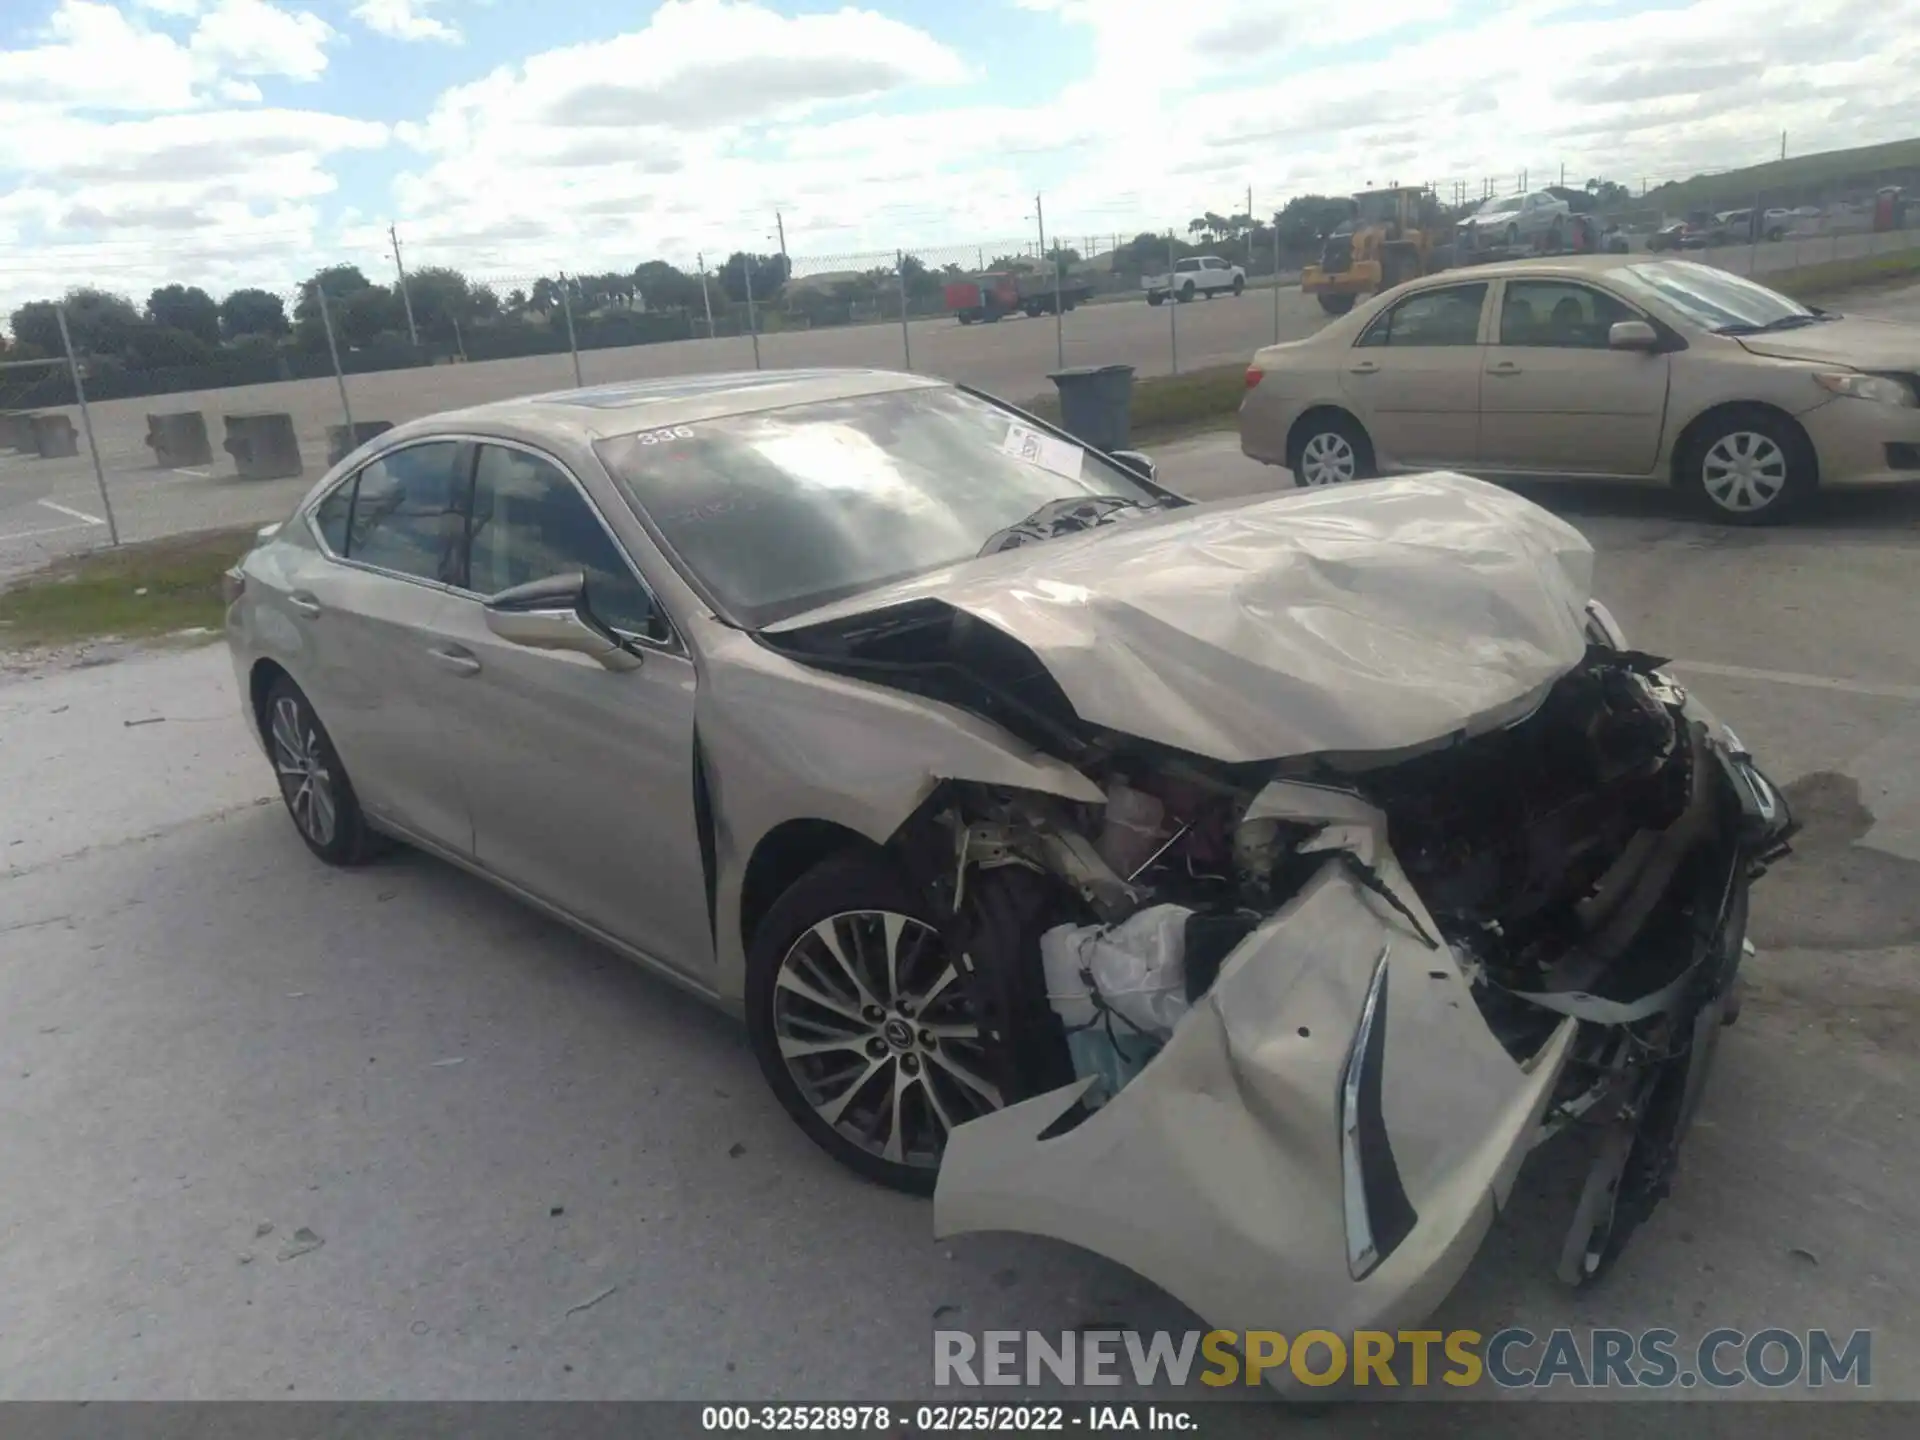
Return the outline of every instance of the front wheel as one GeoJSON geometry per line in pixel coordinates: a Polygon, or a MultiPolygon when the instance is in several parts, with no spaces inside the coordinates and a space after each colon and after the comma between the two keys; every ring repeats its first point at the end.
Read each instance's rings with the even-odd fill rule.
{"type": "Polygon", "coordinates": [[[825,861],[794,884],[774,906],[754,937],[748,956],[746,1004],[750,1041],[766,1080],[803,1132],[831,1156],[867,1179],[911,1193],[931,1194],[948,1135],[955,1126],[1000,1108],[1003,1102],[967,981],[925,905],[884,858],[850,852],[825,861]]]}
{"type": "Polygon", "coordinates": [[[1231,287],[1232,293],[1236,298],[1243,294],[1246,287],[1244,277],[1240,276],[1236,276],[1231,287]]]}
{"type": "Polygon", "coordinates": [[[1510,225],[1506,231],[1505,242],[1507,249],[1513,249],[1518,248],[1520,239],[1520,233],[1517,225],[1510,225]]]}
{"type": "Polygon", "coordinates": [[[1359,424],[1350,417],[1330,412],[1307,426],[1296,440],[1292,463],[1296,484],[1303,488],[1321,487],[1372,477],[1375,463],[1369,439],[1359,424]]]}
{"type": "Polygon", "coordinates": [[[1178,297],[1179,302],[1183,304],[1191,302],[1195,296],[1195,287],[1189,283],[1181,288],[1178,297]]]}
{"type": "Polygon", "coordinates": [[[1676,466],[1679,486],[1707,516],[1725,523],[1752,525],[1777,523],[1791,517],[1817,485],[1817,455],[1799,427],[1767,410],[1735,407],[1719,416],[1690,439],[1676,466]]]}
{"type": "Polygon", "coordinates": [[[1150,306],[1158,307],[1163,303],[1165,296],[1159,292],[1149,292],[1147,296],[1147,301],[1150,306]]]}
{"type": "Polygon", "coordinates": [[[354,866],[374,857],[380,847],[378,838],[368,826],[345,768],[329,736],[302,691],[284,675],[271,686],[265,709],[266,740],[284,803],[303,842],[321,861],[334,866],[354,866]]]}

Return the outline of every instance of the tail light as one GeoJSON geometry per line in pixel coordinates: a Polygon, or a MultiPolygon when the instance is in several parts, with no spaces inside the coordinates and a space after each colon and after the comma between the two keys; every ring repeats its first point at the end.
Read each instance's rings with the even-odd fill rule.
{"type": "Polygon", "coordinates": [[[1251,366],[1247,369],[1245,380],[1245,387],[1250,390],[1258,386],[1263,378],[1264,373],[1259,367],[1251,366]]]}

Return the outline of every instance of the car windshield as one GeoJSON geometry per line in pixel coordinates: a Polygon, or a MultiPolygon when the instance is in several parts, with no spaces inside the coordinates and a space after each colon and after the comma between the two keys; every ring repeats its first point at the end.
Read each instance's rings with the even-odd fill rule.
{"type": "Polygon", "coordinates": [[[953,388],[928,387],[821,402],[656,429],[598,442],[595,449],[618,485],[655,529],[675,563],[735,622],[755,629],[845,596],[975,557],[989,540],[1060,500],[1115,498],[1130,508],[1166,504],[1165,495],[1080,445],[1037,428],[996,405],[953,388]]]}
{"type": "Polygon", "coordinates": [[[1635,298],[1665,306],[1700,327],[1720,333],[1749,333],[1762,328],[1785,328],[1797,323],[1811,323],[1820,318],[1818,312],[1752,281],[1708,266],[1682,260],[1629,265],[1614,273],[1614,279],[1635,298]]]}
{"type": "Polygon", "coordinates": [[[1491,199],[1483,203],[1475,213],[1481,215],[1497,214],[1517,211],[1522,208],[1525,196],[1514,196],[1512,197],[1491,199]]]}

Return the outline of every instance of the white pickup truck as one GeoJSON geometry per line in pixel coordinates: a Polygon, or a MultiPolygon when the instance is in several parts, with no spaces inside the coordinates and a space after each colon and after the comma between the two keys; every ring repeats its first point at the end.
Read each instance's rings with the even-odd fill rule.
{"type": "Polygon", "coordinates": [[[1203,256],[1176,260],[1172,274],[1149,275],[1142,278],[1141,286],[1150,305],[1159,305],[1171,295],[1183,304],[1201,295],[1210,299],[1221,292],[1239,296],[1244,290],[1246,283],[1244,270],[1217,257],[1203,256]]]}

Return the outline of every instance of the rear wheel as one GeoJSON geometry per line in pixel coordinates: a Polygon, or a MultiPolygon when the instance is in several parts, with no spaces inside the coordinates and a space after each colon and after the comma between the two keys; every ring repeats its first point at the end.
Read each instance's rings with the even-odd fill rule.
{"type": "Polygon", "coordinates": [[[1147,298],[1149,305],[1156,307],[1161,305],[1165,298],[1164,294],[1160,292],[1149,292],[1147,298]]]}
{"type": "Polygon", "coordinates": [[[304,695],[292,680],[282,675],[270,688],[263,717],[268,748],[284,802],[302,840],[316,856],[329,865],[354,866],[374,857],[382,846],[367,824],[347,773],[326,731],[304,695]]]}
{"type": "Polygon", "coordinates": [[[1233,296],[1237,297],[1241,296],[1246,288],[1244,276],[1236,275],[1231,288],[1233,296]]]}
{"type": "Polygon", "coordinates": [[[1318,296],[1319,303],[1324,312],[1330,315],[1337,316],[1349,313],[1355,305],[1356,297],[1352,295],[1321,292],[1318,296]]]}
{"type": "Polygon", "coordinates": [[[748,958],[746,1003],[750,1040],[764,1076],[782,1104],[810,1139],[843,1164],[878,1183],[913,1193],[931,1193],[950,1130],[1004,1104],[968,983],[924,903],[885,860],[873,854],[849,853],[827,860],[798,880],[772,908],[753,939],[748,958]]]}
{"type": "Polygon", "coordinates": [[[1294,437],[1291,462],[1297,485],[1307,488],[1339,484],[1372,477],[1374,470],[1374,456],[1366,433],[1353,417],[1334,411],[1327,411],[1304,422],[1294,437]]]}
{"type": "Polygon", "coordinates": [[[1512,249],[1519,248],[1520,234],[1517,224],[1508,226],[1505,237],[1506,248],[1512,249]]]}
{"type": "Polygon", "coordinates": [[[1798,427],[1767,410],[1734,406],[1696,430],[1676,463],[1679,488],[1709,517],[1732,524],[1768,524],[1786,520],[1805,500],[1817,485],[1817,456],[1798,427]]]}
{"type": "Polygon", "coordinates": [[[1195,286],[1189,281],[1179,290],[1178,299],[1180,303],[1190,303],[1195,297],[1195,286]]]}
{"type": "Polygon", "coordinates": [[[1563,221],[1557,218],[1552,222],[1548,235],[1548,244],[1551,251],[1558,252],[1565,248],[1565,227],[1563,221]]]}

